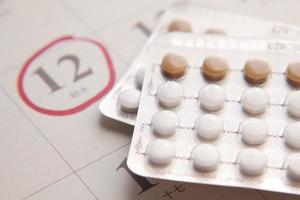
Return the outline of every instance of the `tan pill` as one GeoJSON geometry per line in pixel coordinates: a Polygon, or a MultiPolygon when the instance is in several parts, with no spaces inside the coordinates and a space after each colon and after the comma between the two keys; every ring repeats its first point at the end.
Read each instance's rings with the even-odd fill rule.
{"type": "Polygon", "coordinates": [[[226,35],[226,33],[223,29],[219,28],[210,28],[206,30],[205,33],[206,34],[221,35],[226,35]]]}
{"type": "Polygon", "coordinates": [[[164,74],[170,78],[178,78],[184,75],[187,69],[188,65],[188,64],[185,58],[177,54],[172,53],[168,53],[170,54],[165,55],[162,60],[162,64],[161,67],[164,74]]]}
{"type": "Polygon", "coordinates": [[[202,73],[205,78],[212,81],[219,81],[225,78],[226,75],[229,70],[229,65],[226,59],[220,56],[207,56],[209,57],[205,58],[204,63],[203,61],[202,73]]]}
{"type": "Polygon", "coordinates": [[[180,19],[175,19],[177,20],[174,20],[170,23],[169,28],[169,32],[175,31],[186,32],[192,32],[192,27],[190,23],[188,21],[180,19]]]}
{"type": "Polygon", "coordinates": [[[290,63],[288,66],[286,74],[287,72],[287,80],[289,84],[295,87],[300,87],[300,62],[296,62],[294,63],[290,63]]]}
{"type": "Polygon", "coordinates": [[[271,73],[271,68],[269,64],[265,61],[261,59],[252,59],[247,61],[244,67],[244,76],[246,81],[252,84],[260,84],[266,82],[270,73],[271,73]]]}

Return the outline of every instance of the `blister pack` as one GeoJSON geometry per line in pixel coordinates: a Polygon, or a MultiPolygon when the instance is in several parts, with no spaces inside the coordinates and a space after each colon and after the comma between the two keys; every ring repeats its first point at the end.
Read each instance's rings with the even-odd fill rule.
{"type": "Polygon", "coordinates": [[[137,118],[127,163],[129,168],[135,173],[147,177],[197,183],[249,188],[296,194],[300,194],[300,121],[300,92],[298,88],[300,84],[300,43],[266,39],[256,40],[251,40],[227,38],[204,37],[176,33],[165,36],[166,44],[148,46],[139,60],[142,66],[146,66],[146,70],[137,118]]]}
{"type": "MultiPolygon", "coordinates": [[[[180,31],[183,32],[190,32],[201,35],[219,35],[241,37],[267,37],[267,36],[287,39],[296,38],[300,38],[300,28],[293,26],[258,19],[231,13],[206,7],[202,7],[200,3],[184,2],[179,2],[169,7],[163,14],[156,28],[146,44],[146,47],[151,44],[155,44],[164,43],[164,37],[172,32],[180,31]]],[[[136,59],[118,83],[103,100],[99,106],[99,110],[106,116],[131,125],[135,125],[137,107],[138,105],[138,97],[141,86],[144,71],[141,63],[139,63],[139,59],[136,59]],[[125,100],[127,95],[136,97],[135,101],[125,102],[129,107],[122,110],[118,100],[120,95],[123,91],[127,91],[123,95],[125,100]]]]}

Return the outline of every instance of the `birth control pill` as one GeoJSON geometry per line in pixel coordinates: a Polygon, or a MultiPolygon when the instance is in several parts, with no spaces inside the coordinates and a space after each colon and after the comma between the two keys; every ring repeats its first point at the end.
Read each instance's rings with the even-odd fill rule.
{"type": "Polygon", "coordinates": [[[246,175],[254,176],[261,175],[264,171],[265,168],[267,164],[267,159],[263,152],[259,150],[253,148],[249,148],[241,151],[238,157],[239,163],[239,168],[242,173],[246,175]]]}
{"type": "Polygon", "coordinates": [[[161,67],[163,74],[170,78],[179,78],[183,76],[185,74],[188,67],[188,64],[185,58],[180,55],[173,53],[169,53],[163,57],[161,67]]]}
{"type": "Polygon", "coordinates": [[[170,23],[168,28],[169,30],[169,32],[175,31],[184,32],[192,32],[192,28],[191,24],[187,21],[182,19],[176,19],[174,20],[170,23]]]}
{"type": "Polygon", "coordinates": [[[125,89],[127,90],[123,90],[119,95],[119,100],[118,98],[121,108],[124,112],[133,113],[137,112],[139,104],[140,96],[140,92],[139,90],[131,89],[125,89]]]}
{"type": "Polygon", "coordinates": [[[293,180],[296,181],[300,181],[300,155],[298,152],[297,154],[293,154],[288,157],[286,161],[287,171],[288,177],[293,180]]]}
{"type": "Polygon", "coordinates": [[[255,118],[250,118],[246,120],[240,125],[240,131],[242,139],[243,142],[250,145],[259,145],[265,143],[268,135],[268,128],[267,124],[263,121],[259,119],[255,118]]]}
{"type": "Polygon", "coordinates": [[[251,59],[246,62],[244,68],[244,76],[246,81],[253,84],[260,84],[266,82],[270,73],[271,73],[271,67],[269,63],[261,59],[251,59]]]}
{"type": "Polygon", "coordinates": [[[220,135],[220,134],[224,132],[223,122],[215,115],[211,114],[205,114],[201,116],[196,120],[195,125],[196,132],[199,137],[204,139],[211,140],[217,139],[220,135]]]}
{"type": "Polygon", "coordinates": [[[205,31],[206,34],[219,35],[226,35],[226,34],[225,30],[224,30],[220,28],[210,28],[205,31]]]}
{"type": "Polygon", "coordinates": [[[180,105],[182,97],[183,97],[183,91],[182,86],[178,83],[174,81],[167,81],[158,87],[156,95],[157,95],[157,99],[160,105],[170,108],[180,105]]]}
{"type": "Polygon", "coordinates": [[[200,106],[209,111],[216,111],[222,109],[224,105],[226,97],[226,93],[224,89],[220,86],[214,84],[210,84],[206,86],[201,90],[199,92],[198,98],[200,102],[200,106]]]}
{"type": "Polygon", "coordinates": [[[177,127],[179,123],[179,120],[176,114],[173,112],[167,110],[163,110],[154,114],[151,121],[152,131],[157,135],[163,137],[169,137],[175,134],[176,132],[177,127]]]}
{"type": "Polygon", "coordinates": [[[260,114],[264,112],[265,112],[269,102],[269,97],[267,92],[260,88],[251,88],[244,92],[244,93],[242,97],[242,102],[243,110],[248,113],[253,115],[260,114]]]}
{"type": "Polygon", "coordinates": [[[284,131],[284,137],[286,142],[289,146],[294,148],[296,149],[300,149],[300,122],[295,122],[288,125],[287,126],[284,131]]]}
{"type": "Polygon", "coordinates": [[[145,68],[142,68],[138,70],[135,75],[135,83],[137,87],[137,88],[141,90],[143,85],[143,83],[145,72],[145,68]]]}
{"type": "Polygon", "coordinates": [[[217,168],[218,164],[220,161],[220,153],[218,149],[214,146],[210,144],[200,144],[194,148],[191,155],[194,168],[200,171],[202,171],[206,172],[215,170],[217,168]]]}
{"type": "Polygon", "coordinates": [[[202,72],[203,76],[207,79],[213,81],[219,81],[225,78],[226,75],[229,69],[229,65],[226,59],[220,56],[210,56],[206,57],[203,63],[202,72]]]}
{"type": "Polygon", "coordinates": [[[286,101],[287,105],[287,109],[290,115],[291,115],[295,117],[300,117],[300,91],[293,91],[295,92],[291,92],[288,96],[286,101]]]}
{"type": "Polygon", "coordinates": [[[287,73],[287,80],[289,84],[295,87],[300,87],[300,62],[294,62],[296,63],[291,63],[288,65],[286,75],[287,73]]]}
{"type": "Polygon", "coordinates": [[[172,160],[175,156],[175,149],[172,144],[168,141],[163,139],[155,139],[148,143],[147,147],[146,148],[146,153],[148,156],[149,161],[154,164],[161,165],[165,165],[171,162],[172,160]]]}

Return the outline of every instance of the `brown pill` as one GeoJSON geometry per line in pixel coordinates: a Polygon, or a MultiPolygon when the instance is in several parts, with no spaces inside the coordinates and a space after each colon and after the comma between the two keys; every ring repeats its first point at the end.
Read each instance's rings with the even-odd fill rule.
{"type": "Polygon", "coordinates": [[[226,33],[223,29],[217,28],[210,28],[206,30],[205,33],[206,34],[221,35],[226,35],[226,33]]]}
{"type": "Polygon", "coordinates": [[[229,70],[229,65],[226,59],[220,56],[207,56],[209,57],[205,58],[204,63],[203,61],[202,73],[205,78],[212,81],[219,81],[225,78],[226,75],[229,70]]]}
{"type": "Polygon", "coordinates": [[[270,73],[271,73],[271,69],[270,65],[266,61],[259,59],[252,59],[247,61],[244,67],[244,77],[246,81],[252,84],[260,84],[266,82],[270,73]]]}
{"type": "Polygon", "coordinates": [[[296,62],[294,63],[290,63],[288,66],[286,74],[287,72],[287,80],[289,84],[295,87],[300,87],[300,62],[296,62]]]}
{"type": "Polygon", "coordinates": [[[170,23],[169,28],[169,32],[175,31],[186,32],[192,32],[192,28],[191,24],[187,21],[181,19],[178,19],[174,20],[170,23]]]}
{"type": "Polygon", "coordinates": [[[178,78],[184,75],[187,69],[188,65],[188,64],[185,58],[177,54],[172,53],[168,53],[170,54],[165,55],[162,60],[162,64],[161,66],[163,73],[167,76],[171,78],[178,78]]]}

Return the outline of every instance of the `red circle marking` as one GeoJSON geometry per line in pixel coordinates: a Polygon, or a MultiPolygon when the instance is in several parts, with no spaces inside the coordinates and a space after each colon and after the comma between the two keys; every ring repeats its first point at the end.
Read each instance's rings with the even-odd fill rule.
{"type": "Polygon", "coordinates": [[[51,42],[44,47],[39,50],[29,58],[29,60],[25,62],[19,74],[17,82],[17,86],[18,92],[23,101],[30,107],[35,110],[41,113],[49,115],[54,115],[59,116],[70,115],[76,113],[85,109],[105,95],[112,87],[115,81],[115,73],[113,63],[111,58],[108,52],[104,46],[100,43],[94,40],[87,38],[81,37],[67,36],[63,36],[51,42]],[[32,102],[27,95],[24,90],[23,83],[25,74],[29,67],[32,62],[50,48],[56,44],[61,42],[72,41],[72,40],[81,41],[91,43],[97,46],[103,54],[107,64],[109,71],[109,81],[107,85],[103,89],[90,99],[86,101],[79,105],[69,109],[63,110],[53,110],[41,107],[32,102]]]}

